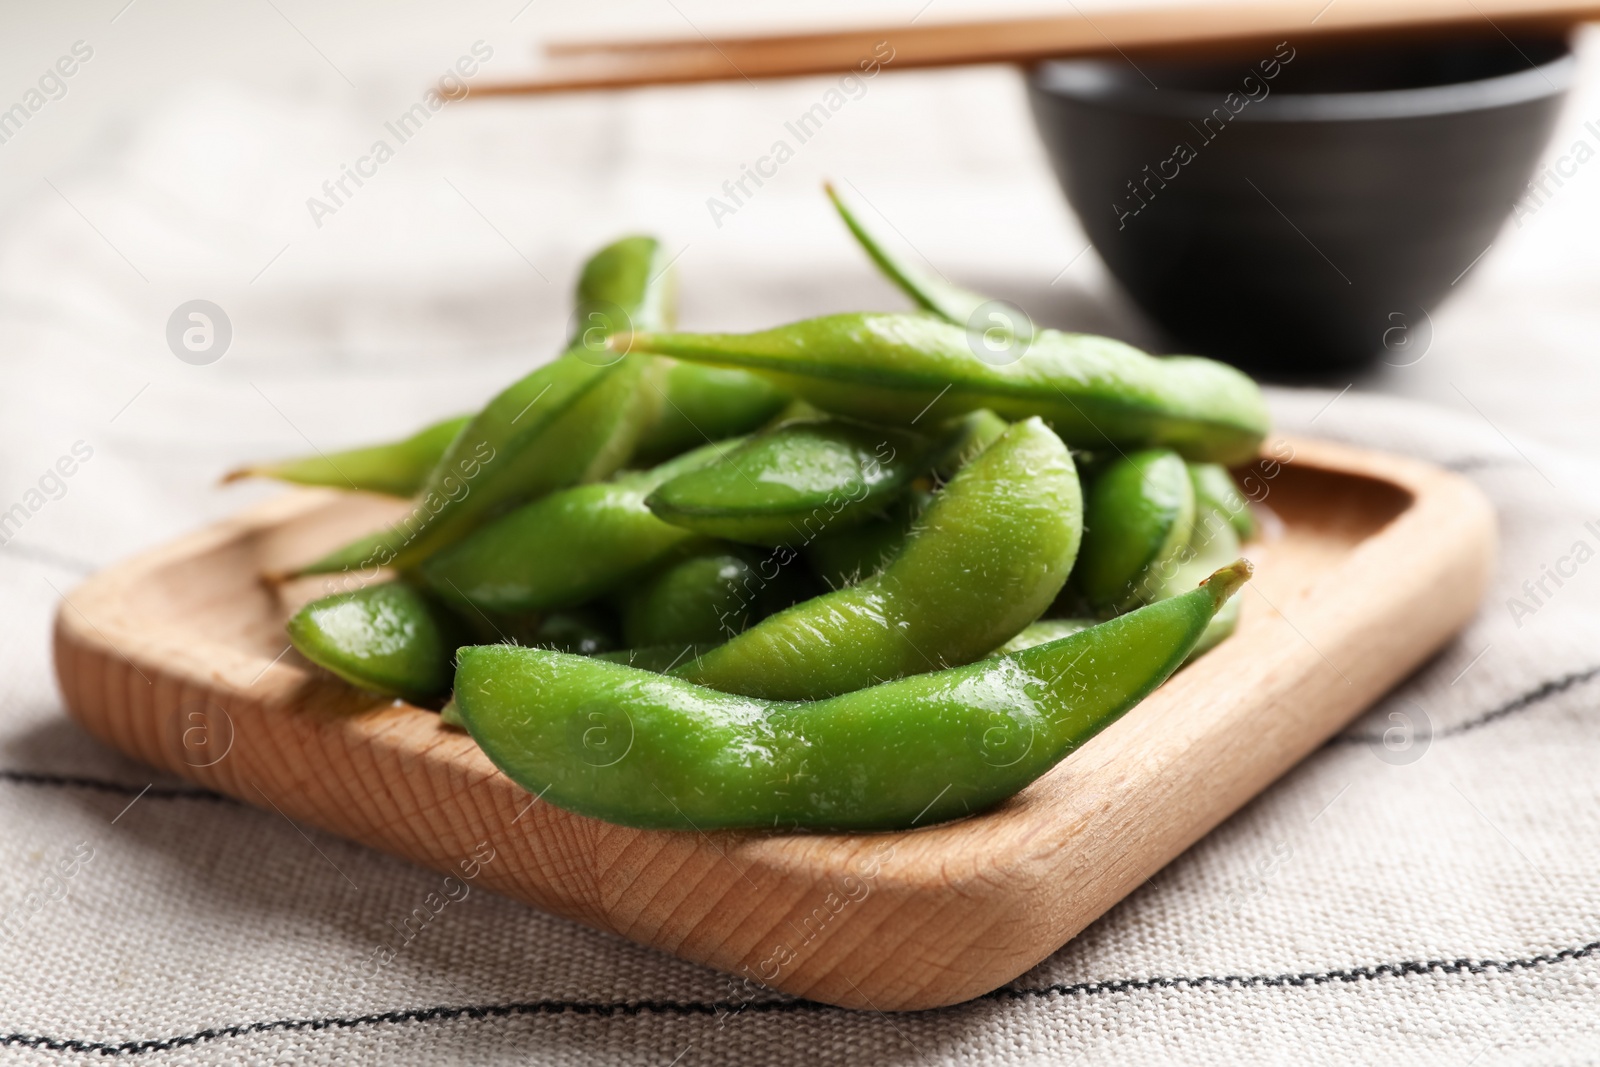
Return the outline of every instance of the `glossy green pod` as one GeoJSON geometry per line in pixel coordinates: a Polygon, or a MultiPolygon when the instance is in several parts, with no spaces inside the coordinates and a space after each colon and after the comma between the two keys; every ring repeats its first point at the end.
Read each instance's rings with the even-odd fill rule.
{"type": "Polygon", "coordinates": [[[292,645],[307,659],[356,686],[372,692],[414,700],[427,700],[449,692],[453,676],[452,658],[462,633],[460,627],[448,614],[407,583],[391,581],[329,596],[306,605],[291,618],[286,629],[292,645]]]}
{"type": "Polygon", "coordinates": [[[1220,644],[1234,633],[1238,627],[1240,606],[1239,601],[1236,599],[1223,606],[1213,618],[1185,661],[1187,662],[1205,654],[1220,644]]]}
{"type": "Polygon", "coordinates": [[[1031,624],[990,654],[991,658],[1019,651],[1062,639],[1095,626],[1098,622],[1092,618],[1074,618],[1041,619],[1031,624]]]}
{"type": "Polygon", "coordinates": [[[631,465],[642,466],[654,465],[704,443],[747,434],[767,424],[784,410],[792,398],[764,377],[745,371],[704,366],[663,359],[665,366],[659,385],[662,395],[653,420],[641,429],[631,465]]]}
{"type": "Polygon", "coordinates": [[[715,645],[744,630],[756,612],[755,598],[745,594],[757,581],[754,567],[746,559],[726,549],[711,548],[669,564],[623,595],[620,609],[624,642],[631,648],[685,644],[715,645]]]}
{"type": "Polygon", "coordinates": [[[651,470],[624,474],[610,481],[555,491],[492,521],[424,562],[416,573],[432,590],[453,603],[470,604],[490,612],[545,611],[573,607],[604,595],[647,572],[697,539],[695,532],[659,520],[644,504],[648,496],[663,481],[717,459],[738,441],[704,446],[651,470]]]}
{"type": "Polygon", "coordinates": [[[1255,520],[1248,503],[1226,468],[1218,464],[1191,463],[1188,468],[1194,488],[1198,509],[1210,508],[1226,516],[1240,541],[1251,539],[1255,533],[1255,520]]]}
{"type": "Polygon", "coordinates": [[[886,243],[868,229],[830,183],[825,183],[825,191],[840,217],[863,250],[885,276],[922,308],[954,324],[965,325],[972,321],[981,307],[992,302],[988,297],[954,285],[943,279],[930,277],[890,250],[886,243]]]}
{"type": "Polygon", "coordinates": [[[580,349],[599,356],[611,335],[639,329],[670,329],[676,320],[676,280],[671,270],[671,261],[657,239],[643,234],[618,239],[594,253],[582,266],[576,288],[569,350],[580,349]]]}
{"type": "MultiPolygon", "coordinates": [[[[453,604],[436,597],[471,636],[461,644],[500,642],[572,652],[576,654],[592,654],[617,648],[621,645],[619,630],[615,619],[600,605],[588,605],[566,611],[542,612],[494,612],[458,601],[453,604]]],[[[415,581],[414,573],[407,578],[415,581]]]]}
{"type": "Polygon", "coordinates": [[[1159,598],[1160,569],[1171,563],[1186,546],[1196,513],[1193,487],[1183,460],[1171,451],[1154,449],[1135,452],[1110,464],[1087,490],[1084,513],[1085,535],[1073,582],[1092,608],[1102,612],[1121,611],[1159,598]]]}
{"type": "Polygon", "coordinates": [[[987,409],[982,409],[952,420],[944,426],[944,442],[939,459],[934,466],[934,473],[940,481],[947,481],[969,460],[983,451],[1009,429],[1010,423],[987,409]]]}
{"type": "MultiPolygon", "coordinates": [[[[912,526],[934,497],[919,481],[884,513],[855,527],[822,535],[805,545],[804,554],[813,571],[832,589],[854,584],[880,570],[898,552],[912,526]]],[[[988,447],[1008,429],[1010,424],[985,409],[947,424],[940,459],[933,465],[932,474],[937,482],[946,482],[967,462],[988,447]]]]}
{"type": "Polygon", "coordinates": [[[968,662],[983,656],[1036,619],[1059,591],[1076,558],[1082,527],[1080,490],[1068,449],[1039,419],[1019,423],[965,466],[933,501],[895,558],[881,571],[855,585],[806,600],[769,618],[673,673],[715,689],[771,699],[813,699],[864,688],[882,680],[968,662]]]}
{"type": "Polygon", "coordinates": [[[793,550],[783,549],[765,555],[744,547],[710,541],[685,558],[665,563],[656,573],[617,595],[626,644],[635,648],[698,645],[697,656],[748,628],[755,622],[823,591],[817,580],[802,567],[793,566],[793,550]]]}
{"type": "Polygon", "coordinates": [[[532,647],[540,647],[582,655],[596,655],[612,651],[620,645],[615,621],[602,612],[591,609],[579,609],[571,611],[552,612],[543,616],[536,627],[525,635],[517,635],[515,643],[532,647]]]}
{"type": "Polygon", "coordinates": [[[614,365],[599,368],[570,353],[534,373],[493,399],[460,434],[413,501],[413,505],[398,521],[299,570],[301,575],[383,567],[411,568],[472,532],[488,519],[522,502],[574,484],[599,480],[611,474],[632,450],[641,402],[650,391],[641,384],[653,369],[651,361],[629,357],[614,365]]]}
{"type": "MultiPolygon", "coordinates": [[[[663,361],[653,382],[660,395],[640,427],[630,465],[651,466],[705,443],[749,433],[776,415],[791,399],[769,381],[747,372],[663,361]]],[[[598,253],[585,267],[580,282],[571,346],[597,351],[611,334],[639,329],[669,328],[675,316],[675,283],[655,239],[640,236],[622,239],[598,253]]]]}
{"type": "Polygon", "coordinates": [[[471,734],[496,766],[526,790],[570,811],[634,827],[704,831],[723,828],[897,830],[940,822],[983,810],[1023,789],[1139,702],[1181,664],[1215,612],[1251,573],[1242,560],[1212,576],[1207,585],[1048,644],[966,666],[909,677],[811,703],[779,703],[716,692],[673,677],[588,658],[500,645],[461,649],[456,692],[459,713],[471,734]]]}
{"type": "Polygon", "coordinates": [[[251,477],[264,477],[297,484],[355,490],[404,497],[417,491],[453,441],[470,420],[471,416],[458,416],[432,425],[402,440],[348,450],[240,468],[228,473],[223,480],[229,482],[251,477]]]}
{"type": "Polygon", "coordinates": [[[462,429],[419,490],[412,507],[400,520],[301,569],[299,574],[412,567],[462,538],[495,514],[559,488],[605,478],[633,454],[640,429],[653,418],[662,393],[655,380],[664,370],[661,361],[612,353],[605,343],[611,329],[647,329],[666,322],[671,282],[657,242],[649,238],[625,238],[595,253],[580,276],[572,344],[566,353],[500,392],[462,429]]]}
{"type": "Polygon", "coordinates": [[[1253,456],[1270,425],[1261,391],[1249,377],[1231,367],[1199,357],[1153,357],[1129,345],[1107,338],[1041,329],[1004,362],[996,359],[965,329],[925,314],[852,313],[823,317],[751,334],[644,333],[612,342],[629,350],[766,373],[780,387],[828,411],[869,421],[903,425],[988,408],[1007,420],[1041,416],[1073,447],[1129,449],[1164,446],[1196,461],[1237,462],[1253,456]]]}
{"type": "MultiPolygon", "coordinates": [[[[1240,512],[1230,509],[1229,501],[1212,494],[1201,497],[1197,495],[1195,518],[1184,548],[1171,562],[1161,568],[1158,576],[1157,596],[1165,597],[1185,594],[1216,569],[1240,555],[1240,539],[1234,524],[1240,512]]],[[[1237,599],[1231,601],[1217,613],[1191,654],[1191,658],[1201,655],[1232,634],[1237,627],[1240,603],[1237,599]]]]}
{"type": "Polygon", "coordinates": [[[814,573],[833,589],[856,584],[880,571],[901,549],[914,524],[935,497],[932,492],[913,488],[892,505],[886,514],[845,530],[819,536],[803,548],[803,554],[814,573]]]}
{"type": "Polygon", "coordinates": [[[656,673],[666,673],[682,662],[693,659],[715,645],[675,644],[665,644],[618,650],[595,655],[595,659],[656,673]]]}
{"type": "Polygon", "coordinates": [[[743,543],[769,546],[804,543],[825,532],[845,529],[881,512],[931,462],[936,444],[928,438],[906,430],[871,426],[847,420],[827,419],[793,421],[753,436],[720,458],[668,480],[651,493],[646,503],[658,518],[695,532],[743,543]]]}

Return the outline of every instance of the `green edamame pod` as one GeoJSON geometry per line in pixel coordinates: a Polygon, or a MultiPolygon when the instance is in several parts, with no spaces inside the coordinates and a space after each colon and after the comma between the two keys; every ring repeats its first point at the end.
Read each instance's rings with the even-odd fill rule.
{"type": "Polygon", "coordinates": [[[585,267],[577,290],[579,310],[573,344],[566,353],[520,380],[491,400],[462,430],[420,488],[414,508],[400,521],[303,568],[300,575],[382,567],[410,568],[466,535],[492,515],[556,489],[607,477],[632,455],[639,430],[652,416],[661,394],[652,379],[662,371],[658,360],[618,355],[604,347],[606,331],[619,324],[640,329],[662,321],[670,275],[659,263],[660,246],[650,238],[626,238],[598,252],[585,267]]]}
{"type": "Polygon", "coordinates": [[[660,674],[665,673],[681,663],[692,659],[715,646],[709,645],[679,644],[666,644],[619,650],[595,655],[595,659],[660,674]]]}
{"type": "MultiPolygon", "coordinates": [[[[755,430],[781,410],[790,398],[770,382],[747,372],[680,364],[666,359],[658,370],[660,401],[641,425],[631,463],[651,466],[691,448],[755,430]]],[[[673,277],[665,271],[660,247],[652,237],[630,237],[608,246],[586,264],[579,286],[579,300],[571,346],[597,350],[612,333],[669,328],[675,316],[673,277]]]]}
{"type": "MultiPolygon", "coordinates": [[[[470,644],[494,642],[512,643],[528,647],[540,647],[581,654],[612,650],[620,646],[616,620],[597,605],[557,612],[504,612],[490,611],[458,600],[454,603],[438,598],[469,633],[470,639],[459,643],[470,644]]],[[[412,581],[416,576],[412,575],[405,580],[412,581]]]]}
{"type": "Polygon", "coordinates": [[[624,474],[611,481],[558,490],[492,521],[424,562],[417,572],[430,588],[451,602],[466,603],[488,611],[544,611],[574,607],[608,593],[625,582],[644,573],[697,538],[693,532],[659,520],[645,505],[646,498],[662,482],[717,458],[738,441],[705,446],[651,470],[624,474]]]}
{"type": "Polygon", "coordinates": [[[833,589],[855,584],[879,571],[898,553],[913,525],[934,498],[934,493],[914,488],[899,499],[884,516],[872,519],[852,528],[818,537],[804,548],[805,557],[814,572],[833,589]]]}
{"type": "Polygon", "coordinates": [[[421,701],[442,695],[451,689],[453,655],[462,632],[457,622],[407,583],[392,581],[326,597],[305,606],[290,619],[286,629],[292,645],[307,659],[360,688],[377,693],[421,701]]]}
{"type": "Polygon", "coordinates": [[[579,655],[594,655],[612,651],[619,646],[615,621],[592,609],[548,613],[527,635],[514,635],[517,644],[551,649],[579,655]]]}
{"type": "MultiPolygon", "coordinates": [[[[1192,568],[1191,573],[1181,585],[1170,589],[1170,594],[1185,592],[1217,567],[1216,559],[1231,560],[1239,555],[1240,539],[1233,521],[1234,515],[1212,497],[1202,496],[1197,492],[1194,513],[1189,535],[1185,540],[1185,549],[1178,557],[1178,566],[1192,568]],[[1208,564],[1210,568],[1195,574],[1192,569],[1208,564]]],[[[1176,578],[1165,578],[1169,585],[1176,578]]]]}
{"type": "Polygon", "coordinates": [[[1240,540],[1249,540],[1255,534],[1255,520],[1248,503],[1226,468],[1218,464],[1190,463],[1189,471],[1194,487],[1198,509],[1213,509],[1226,517],[1240,540]]]}
{"type": "Polygon", "coordinates": [[[640,386],[651,367],[645,360],[629,357],[612,366],[597,367],[570,353],[535,372],[492,400],[462,432],[430,475],[404,518],[299,570],[300,575],[389,566],[402,569],[416,566],[436,552],[460,540],[496,513],[559,488],[606,477],[631,453],[641,400],[653,391],[640,386]]]}
{"type": "Polygon", "coordinates": [[[858,243],[884,275],[922,308],[958,325],[965,325],[971,322],[979,308],[991,301],[985,296],[951,284],[943,279],[930,278],[890,251],[882,241],[862,224],[851,208],[845,203],[831,183],[825,183],[824,188],[839,215],[858,243]]]}
{"type": "Polygon", "coordinates": [[[1086,618],[1062,618],[1058,619],[1041,619],[1029,625],[1010,640],[990,654],[992,658],[1059,640],[1095,626],[1097,620],[1086,618]]]}
{"type": "MultiPolygon", "coordinates": [[[[933,493],[914,487],[892,505],[884,516],[870,519],[856,527],[823,535],[806,545],[804,551],[811,569],[833,589],[851,585],[879,571],[898,552],[915,521],[932,501],[933,493]]],[[[944,457],[933,465],[933,474],[939,481],[948,481],[960,467],[984,450],[1006,431],[1011,425],[985,409],[955,421],[949,428],[948,446],[940,448],[944,457]]]]}
{"type": "Polygon", "coordinates": [[[1154,449],[1135,452],[1112,463],[1090,487],[1086,495],[1084,544],[1072,581],[1090,605],[1101,612],[1116,612],[1160,597],[1161,569],[1169,567],[1186,546],[1195,518],[1194,490],[1182,458],[1168,450],[1154,449]]]}
{"type": "Polygon", "coordinates": [[[836,418],[788,422],[751,438],[719,459],[665,481],[649,497],[646,504],[659,519],[706,535],[749,544],[772,546],[805,542],[825,530],[844,529],[878,513],[928,466],[935,448],[933,440],[901,429],[875,427],[836,418]]]}
{"type": "Polygon", "coordinates": [[[864,688],[882,680],[968,662],[981,657],[1037,618],[1061,588],[1076,556],[1082,529],[1082,500],[1070,454],[1057,436],[1037,418],[1018,424],[965,466],[933,501],[896,557],[879,573],[855,585],[810,599],[769,618],[673,673],[715,689],[771,699],[813,699],[864,688]]]}
{"type": "Polygon", "coordinates": [[[744,371],[689,364],[663,359],[662,397],[654,419],[641,429],[632,464],[653,465],[702,444],[750,433],[776,417],[792,399],[764,377],[744,371]]]}
{"type": "Polygon", "coordinates": [[[417,491],[453,441],[470,420],[470,416],[459,416],[433,424],[402,440],[337,452],[239,468],[224,476],[225,483],[251,477],[264,477],[297,484],[357,490],[402,497],[410,496],[417,491]]]}
{"type": "Polygon", "coordinates": [[[746,629],[752,623],[820,592],[816,580],[799,568],[784,565],[793,559],[788,549],[764,557],[742,547],[710,544],[684,559],[668,563],[636,589],[620,597],[624,637],[633,648],[697,645],[696,656],[746,629]]]}
{"type": "Polygon", "coordinates": [[[981,409],[947,424],[948,442],[940,459],[934,466],[934,472],[941,481],[948,481],[961,466],[984,450],[1007,431],[1010,423],[986,409],[981,409]]]}
{"type": "Polygon", "coordinates": [[[745,592],[758,586],[755,571],[748,561],[727,550],[710,549],[667,566],[622,598],[621,609],[624,641],[632,648],[694,644],[713,646],[744,630],[754,613],[754,599],[745,592]]]}
{"type": "Polygon", "coordinates": [[[576,285],[573,329],[567,348],[584,350],[596,355],[603,351],[608,337],[638,329],[671,329],[676,317],[676,278],[670,271],[671,263],[657,239],[641,234],[618,239],[595,253],[585,262],[576,285]]]}
{"type": "Polygon", "coordinates": [[[1043,329],[1015,348],[1004,364],[979,357],[968,330],[923,314],[852,313],[822,317],[752,334],[645,333],[612,342],[622,349],[756,371],[824,410],[865,420],[906,425],[925,417],[940,420],[984,407],[1007,419],[1043,416],[1070,446],[1085,448],[1164,446],[1197,461],[1236,462],[1253,456],[1268,427],[1268,414],[1259,389],[1249,377],[1226,365],[1198,357],[1153,357],[1113,339],[1043,329]]]}
{"type": "MultiPolygon", "coordinates": [[[[1232,521],[1237,512],[1229,514],[1227,502],[1219,503],[1213,496],[1197,499],[1195,518],[1185,548],[1159,578],[1158,596],[1164,597],[1185,594],[1219,566],[1238,556],[1241,542],[1232,521]]],[[[1223,607],[1213,619],[1190,655],[1191,660],[1208,651],[1234,632],[1239,618],[1239,602],[1235,599],[1223,607]]]]}
{"type": "MultiPolygon", "coordinates": [[[[854,584],[880,570],[900,549],[912,525],[933,499],[933,494],[916,483],[883,514],[842,530],[830,529],[805,544],[804,553],[811,568],[831,589],[854,584]]],[[[932,473],[940,481],[948,481],[961,466],[988,447],[1009,428],[1009,423],[985,409],[947,424],[938,452],[941,458],[933,464],[932,473]]]]}
{"type": "Polygon", "coordinates": [[[1239,619],[1239,601],[1232,600],[1215,615],[1185,661],[1187,663],[1211,650],[1235,632],[1239,619]]]}
{"type": "Polygon", "coordinates": [[[629,826],[691,830],[722,828],[893,830],[935,823],[986,809],[1030,784],[1140,701],[1179,667],[1215,612],[1251,574],[1242,560],[1214,575],[1205,586],[1045,645],[960,667],[893,681],[814,703],[776,703],[716,692],[673,677],[558,653],[490,645],[461,649],[456,700],[468,730],[491,760],[518,785],[565,809],[629,826]]]}

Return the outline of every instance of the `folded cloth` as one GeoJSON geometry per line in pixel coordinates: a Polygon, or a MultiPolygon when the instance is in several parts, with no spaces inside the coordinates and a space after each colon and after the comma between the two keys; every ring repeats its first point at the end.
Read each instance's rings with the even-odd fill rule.
{"type": "MultiPolygon", "coordinates": [[[[0,433],[0,509],[23,500],[28,515],[0,551],[0,894],[0,1062],[39,1062],[129,1053],[148,1063],[1146,1063],[1280,1064],[1315,1050],[1345,1062],[1578,1063],[1600,1057],[1600,794],[1595,703],[1600,680],[1600,490],[1593,471],[1561,454],[1511,442],[1483,419],[1356,393],[1272,391],[1278,428],[1423,457],[1473,478],[1498,506],[1502,538],[1497,572],[1481,612],[1465,632],[1371,711],[1028,975],[967,1005],[903,1016],[844,1011],[731,986],[726,977],[470,888],[443,893],[442,877],[153,772],[91,741],[64,717],[49,673],[49,624],[63,594],[92,569],[275,491],[210,488],[230,461],[379,435],[471,403],[523,364],[529,344],[560,336],[559,296],[530,318],[399,298],[399,311],[280,264],[236,289],[237,351],[209,368],[173,360],[159,332],[171,305],[206,293],[177,285],[158,307],[142,285],[163,285],[137,234],[169,225],[164,197],[123,172],[120,201],[84,177],[15,219],[0,258],[3,329],[15,388],[0,433]],[[459,365],[399,350],[416,322],[459,341],[459,365]],[[88,217],[140,265],[118,259],[83,221],[88,217]],[[425,924],[409,918],[433,893],[447,896],[425,924]]],[[[785,291],[741,312],[754,320],[806,313],[785,291]]],[[[266,264],[276,245],[234,232],[228,238],[266,264]]],[[[197,119],[133,142],[147,146],[195,134],[197,119]]],[[[241,150],[244,182],[261,156],[241,150]]]]}

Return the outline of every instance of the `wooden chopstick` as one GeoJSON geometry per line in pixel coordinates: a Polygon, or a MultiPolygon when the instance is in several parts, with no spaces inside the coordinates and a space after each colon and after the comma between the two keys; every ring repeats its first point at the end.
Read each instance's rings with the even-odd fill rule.
{"type": "Polygon", "coordinates": [[[1435,30],[1501,32],[1531,28],[1558,29],[1600,18],[1600,0],[1237,0],[1201,7],[1192,4],[1084,12],[1080,10],[1050,16],[935,24],[887,26],[778,35],[556,42],[546,46],[550,61],[533,78],[484,88],[488,93],[544,93],[709,81],[743,80],[861,71],[864,63],[895,70],[994,62],[1030,62],[1061,56],[1208,47],[1267,39],[1294,41],[1321,35],[1435,30]]]}

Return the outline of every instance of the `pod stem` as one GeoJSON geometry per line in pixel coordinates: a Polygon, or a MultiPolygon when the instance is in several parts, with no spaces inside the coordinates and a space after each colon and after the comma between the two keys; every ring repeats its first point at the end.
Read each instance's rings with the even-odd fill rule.
{"type": "Polygon", "coordinates": [[[1253,564],[1247,559],[1241,558],[1232,563],[1219,569],[1199,584],[1211,592],[1216,604],[1219,608],[1253,576],[1254,570],[1253,564]]]}

